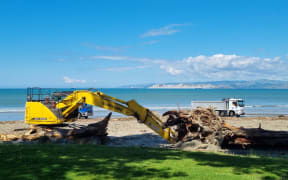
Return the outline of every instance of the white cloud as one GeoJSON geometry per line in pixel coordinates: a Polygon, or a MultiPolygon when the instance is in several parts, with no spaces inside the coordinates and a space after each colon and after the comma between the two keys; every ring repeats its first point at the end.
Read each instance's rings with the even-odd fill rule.
{"type": "Polygon", "coordinates": [[[152,37],[164,35],[171,35],[180,31],[179,29],[176,29],[176,27],[188,25],[189,24],[172,24],[165,26],[158,29],[153,29],[148,31],[141,35],[139,36],[143,38],[146,37],[152,37]]]}
{"type": "Polygon", "coordinates": [[[89,43],[82,43],[82,45],[88,47],[93,48],[97,50],[104,51],[108,51],[116,53],[121,52],[130,47],[126,46],[122,46],[116,47],[110,46],[96,45],[89,43]]]}
{"type": "Polygon", "coordinates": [[[115,71],[119,72],[130,71],[130,70],[143,69],[147,67],[148,66],[126,66],[122,67],[115,67],[107,68],[106,70],[115,72],[115,71]]]}
{"type": "MultiPolygon", "coordinates": [[[[88,57],[88,59],[97,60],[105,60],[122,61],[131,61],[136,62],[145,63],[160,64],[166,62],[166,60],[158,59],[137,57],[123,56],[90,56],[92,57],[88,57]]],[[[82,59],[84,59],[83,57],[82,59]]]]}
{"type": "Polygon", "coordinates": [[[89,59],[102,60],[127,60],[128,57],[124,56],[92,56],[90,57],[89,58],[89,59]]]}
{"type": "Polygon", "coordinates": [[[203,79],[218,80],[234,80],[257,79],[274,79],[277,75],[280,79],[284,79],[288,74],[286,70],[288,67],[288,63],[278,57],[270,58],[251,57],[243,56],[238,56],[234,54],[231,55],[217,54],[210,56],[206,56],[200,55],[200,56],[184,58],[183,60],[173,61],[175,62],[167,61],[159,67],[164,70],[168,73],[172,75],[182,75],[190,77],[199,80],[203,79]]]}
{"type": "MultiPolygon", "coordinates": [[[[119,56],[96,56],[88,57],[88,59],[97,60],[129,61],[134,62],[140,63],[138,69],[143,66],[150,67],[157,67],[169,74],[173,76],[177,76],[183,78],[187,80],[195,80],[199,81],[206,80],[245,80],[268,79],[288,80],[288,66],[287,57],[282,58],[278,57],[270,58],[253,57],[245,56],[240,56],[233,54],[228,55],[222,54],[213,54],[215,55],[207,56],[203,55],[192,57],[192,56],[185,58],[181,60],[171,60],[157,59],[141,57],[119,56]]],[[[137,66],[132,67],[125,67],[109,68],[105,70],[113,71],[126,71],[131,70],[137,66]]]]}
{"type": "Polygon", "coordinates": [[[160,42],[159,40],[150,40],[152,41],[147,41],[142,43],[141,45],[149,45],[156,44],[160,42]]]}
{"type": "Polygon", "coordinates": [[[69,84],[76,83],[82,83],[82,84],[86,83],[86,80],[83,80],[73,79],[69,77],[65,76],[63,78],[65,83],[69,84]]]}
{"type": "Polygon", "coordinates": [[[181,70],[169,65],[160,65],[160,68],[165,70],[167,72],[172,75],[178,75],[184,72],[182,71],[184,70],[181,70]]]}

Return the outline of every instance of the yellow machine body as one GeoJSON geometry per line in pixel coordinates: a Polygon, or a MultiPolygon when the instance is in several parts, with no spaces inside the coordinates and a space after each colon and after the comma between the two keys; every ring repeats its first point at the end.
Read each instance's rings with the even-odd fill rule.
{"type": "Polygon", "coordinates": [[[63,118],[61,119],[57,118],[57,116],[47,107],[42,103],[40,102],[26,102],[25,111],[25,123],[30,124],[40,124],[44,125],[59,124],[63,123],[64,119],[63,118]]]}
{"type": "Polygon", "coordinates": [[[126,101],[128,102],[107,95],[101,92],[95,92],[88,90],[77,90],[66,96],[63,100],[57,102],[53,108],[49,107],[42,102],[27,101],[25,111],[25,122],[29,124],[48,125],[63,124],[61,123],[73,120],[73,118],[71,118],[71,114],[77,110],[80,105],[85,102],[87,104],[100,107],[111,111],[121,113],[128,116],[133,116],[137,118],[140,123],[143,123],[153,130],[165,139],[171,143],[175,142],[175,133],[169,128],[162,128],[162,121],[154,114],[151,111],[140,105],[134,100],[126,101]]]}

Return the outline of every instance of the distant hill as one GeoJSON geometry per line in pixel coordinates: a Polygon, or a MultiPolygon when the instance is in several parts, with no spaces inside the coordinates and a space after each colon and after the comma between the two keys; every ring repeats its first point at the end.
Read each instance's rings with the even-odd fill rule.
{"type": "Polygon", "coordinates": [[[257,80],[253,81],[218,81],[198,82],[194,82],[176,83],[172,83],[152,84],[154,83],[146,84],[130,85],[126,86],[122,86],[122,88],[138,88],[169,89],[288,89],[288,81],[270,80],[257,80]]]}

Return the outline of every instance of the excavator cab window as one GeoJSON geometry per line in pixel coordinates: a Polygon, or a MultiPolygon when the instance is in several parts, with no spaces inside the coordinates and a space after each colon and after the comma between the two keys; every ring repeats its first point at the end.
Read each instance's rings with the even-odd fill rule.
{"type": "Polygon", "coordinates": [[[27,91],[27,101],[40,102],[48,102],[46,101],[50,102],[51,98],[51,92],[55,91],[52,89],[39,88],[35,87],[36,88],[28,88],[27,91]]]}
{"type": "Polygon", "coordinates": [[[74,92],[72,91],[56,91],[52,93],[51,98],[56,101],[58,102],[64,99],[69,95],[74,92]]]}
{"type": "Polygon", "coordinates": [[[74,92],[72,91],[62,91],[57,89],[47,88],[39,88],[35,87],[33,88],[28,88],[27,91],[27,101],[39,102],[46,103],[51,103],[49,102],[54,101],[58,102],[62,100],[68,95],[74,92]]]}

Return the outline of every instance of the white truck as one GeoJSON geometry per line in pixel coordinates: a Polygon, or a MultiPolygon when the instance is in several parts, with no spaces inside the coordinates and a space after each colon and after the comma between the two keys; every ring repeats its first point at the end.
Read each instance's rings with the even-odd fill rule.
{"type": "Polygon", "coordinates": [[[227,98],[225,98],[221,101],[192,101],[191,103],[192,109],[194,109],[198,107],[202,107],[206,108],[210,107],[214,108],[217,113],[221,116],[236,116],[238,117],[245,114],[244,109],[245,105],[243,99],[227,98]]]}
{"type": "Polygon", "coordinates": [[[89,105],[85,103],[83,103],[83,104],[79,106],[78,111],[78,119],[81,119],[83,116],[86,120],[88,117],[89,116],[93,116],[93,106],[89,105]]]}

